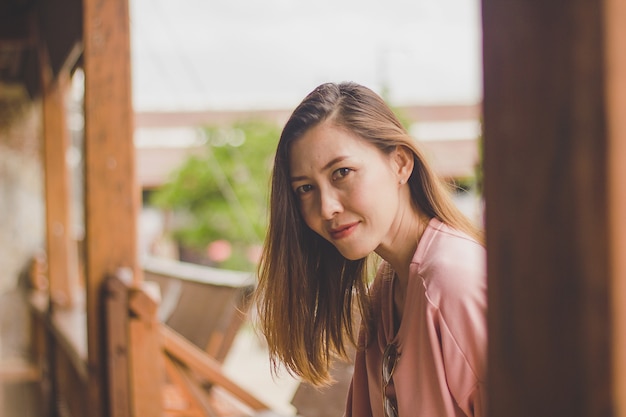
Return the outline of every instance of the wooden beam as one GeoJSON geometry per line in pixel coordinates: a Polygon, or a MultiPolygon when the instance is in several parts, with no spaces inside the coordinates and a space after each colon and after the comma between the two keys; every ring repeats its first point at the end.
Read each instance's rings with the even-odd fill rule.
{"type": "Polygon", "coordinates": [[[610,147],[607,132],[606,90],[603,26],[607,3],[593,0],[574,0],[565,5],[561,2],[483,0],[485,184],[489,288],[489,414],[495,417],[613,416],[611,285],[610,250],[610,213],[607,164],[610,147]]]}
{"type": "Polygon", "coordinates": [[[66,73],[60,73],[55,81],[52,77],[52,71],[49,65],[47,50],[41,45],[40,50],[40,67],[43,90],[43,124],[44,152],[46,211],[46,247],[48,270],[49,289],[52,302],[51,306],[69,307],[75,303],[76,299],[75,293],[78,277],[75,263],[77,260],[75,255],[71,228],[69,171],[66,162],[66,155],[69,145],[69,134],[66,122],[67,118],[66,105],[64,99],[68,89],[69,81],[66,73]]]}
{"type": "Polygon", "coordinates": [[[608,150],[609,158],[609,174],[611,251],[613,310],[613,367],[614,383],[613,396],[616,402],[615,417],[626,417],[626,255],[626,166],[626,108],[626,28],[626,2],[619,0],[607,0],[605,8],[606,69],[607,87],[608,130],[609,142],[608,150]]]}
{"type": "Polygon", "coordinates": [[[106,360],[103,325],[103,303],[101,297],[105,278],[116,274],[118,270],[124,269],[132,275],[135,286],[141,282],[141,272],[138,267],[137,256],[136,231],[140,194],[135,177],[131,95],[129,23],[128,0],[83,0],[84,26],[83,30],[85,85],[85,235],[87,321],[88,325],[88,357],[90,373],[90,400],[92,416],[99,417],[108,415],[105,391],[106,360]]]}
{"type": "Polygon", "coordinates": [[[190,369],[210,382],[222,388],[256,411],[269,410],[270,407],[244,389],[223,373],[220,363],[206,354],[206,353],[163,324],[160,329],[163,341],[163,345],[166,352],[178,360],[190,369]]]}
{"type": "Polygon", "coordinates": [[[177,363],[177,361],[168,355],[164,355],[165,370],[170,381],[168,386],[165,387],[168,394],[164,405],[164,411],[166,415],[172,412],[196,417],[211,416],[211,409],[204,400],[203,396],[206,397],[206,393],[190,378],[186,375],[187,369],[177,363]]]}

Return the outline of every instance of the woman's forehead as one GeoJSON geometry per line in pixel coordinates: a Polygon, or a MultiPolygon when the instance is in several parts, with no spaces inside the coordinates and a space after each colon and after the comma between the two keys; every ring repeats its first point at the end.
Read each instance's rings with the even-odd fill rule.
{"type": "Polygon", "coordinates": [[[328,168],[335,163],[348,158],[369,159],[381,156],[382,152],[375,146],[365,139],[345,129],[332,125],[320,125],[308,131],[292,144],[289,160],[290,170],[294,175],[301,170],[311,169],[320,171],[328,168]]]}

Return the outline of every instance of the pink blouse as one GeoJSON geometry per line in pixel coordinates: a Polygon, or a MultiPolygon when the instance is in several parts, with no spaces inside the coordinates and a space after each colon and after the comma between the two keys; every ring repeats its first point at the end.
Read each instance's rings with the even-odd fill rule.
{"type": "MultiPolygon", "coordinates": [[[[387,262],[382,264],[372,287],[375,331],[366,349],[357,350],[354,373],[348,396],[346,416],[365,417],[383,417],[382,378],[381,369],[383,352],[389,343],[396,343],[399,357],[393,376],[393,385],[397,399],[399,416],[442,417],[485,416],[485,392],[487,334],[486,323],[486,252],[484,247],[468,236],[451,228],[436,219],[432,219],[420,240],[412,261],[404,308],[399,330],[395,334],[393,323],[393,282],[395,274],[387,262]]],[[[364,334],[361,330],[360,343],[364,343],[364,334]]]]}

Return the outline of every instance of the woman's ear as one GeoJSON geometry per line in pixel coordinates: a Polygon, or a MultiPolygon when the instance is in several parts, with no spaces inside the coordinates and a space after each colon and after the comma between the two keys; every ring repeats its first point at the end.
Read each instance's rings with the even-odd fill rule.
{"type": "Polygon", "coordinates": [[[395,164],[396,173],[398,176],[398,180],[401,185],[407,182],[413,171],[414,165],[414,156],[412,151],[405,146],[398,145],[394,151],[392,159],[395,164]]]}

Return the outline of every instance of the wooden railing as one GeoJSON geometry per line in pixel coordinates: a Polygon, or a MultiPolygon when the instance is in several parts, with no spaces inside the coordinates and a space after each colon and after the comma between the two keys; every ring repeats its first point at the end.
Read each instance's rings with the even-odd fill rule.
{"type": "MultiPolygon", "coordinates": [[[[274,415],[268,405],[240,386],[223,372],[222,363],[245,316],[248,297],[253,288],[252,276],[171,261],[148,260],[145,269],[145,279],[139,288],[133,280],[122,273],[109,277],[103,287],[103,319],[106,345],[105,354],[107,414],[113,417],[189,416],[252,416],[259,412],[274,415]],[[189,303],[189,294],[204,294],[203,310],[198,310],[197,304],[189,303]],[[194,328],[202,337],[193,340],[181,334],[194,328]],[[211,320],[202,320],[209,314],[211,320]]],[[[45,390],[49,394],[45,399],[52,408],[62,408],[64,413],[72,417],[89,415],[90,378],[87,356],[87,327],[84,304],[78,303],[71,308],[59,309],[50,308],[47,294],[36,292],[31,297],[37,363],[45,390]]]]}
{"type": "Polygon", "coordinates": [[[178,334],[167,326],[162,325],[160,329],[162,337],[167,373],[170,383],[173,383],[177,393],[183,397],[186,410],[178,410],[175,404],[165,404],[166,411],[175,414],[180,411],[192,411],[193,415],[206,416],[220,415],[220,409],[223,415],[230,415],[238,411],[249,415],[259,411],[270,410],[269,406],[244,389],[231,379],[225,375],[219,362],[178,334]],[[226,392],[228,397],[221,396],[216,397],[212,389],[216,387],[226,392]]]}
{"type": "MultiPolygon", "coordinates": [[[[114,277],[108,280],[106,309],[107,314],[108,358],[110,403],[114,409],[131,409],[131,416],[163,415],[172,416],[210,416],[251,415],[258,411],[270,409],[266,404],[252,395],[223,373],[221,362],[225,356],[244,318],[247,298],[253,287],[252,277],[248,274],[225,271],[174,261],[151,259],[145,262],[144,271],[145,275],[144,290],[133,289],[131,280],[114,277]],[[167,300],[166,309],[158,310],[160,300],[167,300]],[[182,336],[179,331],[188,333],[188,337],[182,336]],[[153,401],[160,396],[162,402],[153,401]]],[[[114,413],[120,417],[128,414],[114,413]]]]}
{"type": "Polygon", "coordinates": [[[72,416],[87,415],[88,391],[88,375],[85,310],[78,304],[70,308],[54,310],[50,307],[48,294],[40,291],[31,292],[30,303],[32,314],[33,341],[34,358],[41,380],[44,409],[60,409],[72,416]]]}

